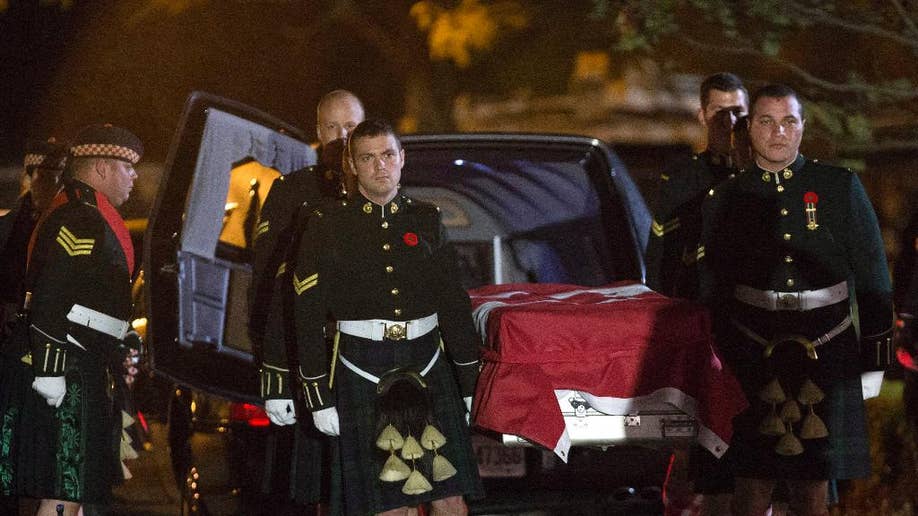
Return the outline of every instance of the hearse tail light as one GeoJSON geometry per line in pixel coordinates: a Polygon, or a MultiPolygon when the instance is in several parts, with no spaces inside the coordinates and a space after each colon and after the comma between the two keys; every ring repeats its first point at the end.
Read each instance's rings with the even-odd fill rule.
{"type": "Polygon", "coordinates": [[[230,420],[236,422],[244,422],[251,427],[266,427],[271,424],[264,409],[256,405],[247,403],[232,403],[230,420]]]}

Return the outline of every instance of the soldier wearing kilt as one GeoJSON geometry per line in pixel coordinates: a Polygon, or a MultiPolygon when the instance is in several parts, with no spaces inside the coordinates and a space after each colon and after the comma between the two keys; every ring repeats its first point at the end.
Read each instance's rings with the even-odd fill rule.
{"type": "Polygon", "coordinates": [[[108,504],[112,485],[121,479],[122,471],[119,456],[122,417],[113,393],[113,375],[120,375],[123,367],[123,340],[131,328],[126,320],[131,314],[131,275],[135,262],[129,233],[115,208],[127,200],[136,175],[134,165],[143,153],[140,139],[122,128],[98,125],[85,128],[71,144],[66,175],[69,179],[40,220],[31,240],[28,271],[31,290],[26,296],[31,322],[28,333],[30,353],[22,358],[32,365],[32,389],[2,408],[4,417],[18,411],[21,420],[10,439],[18,445],[10,459],[11,474],[3,479],[4,488],[13,485],[18,495],[41,499],[38,514],[56,514],[56,506],[63,505],[65,515],[76,515],[81,504],[108,504]]]}
{"type": "Polygon", "coordinates": [[[798,151],[804,127],[803,109],[794,91],[783,85],[768,85],[753,95],[748,125],[756,165],[711,191],[704,212],[702,279],[704,297],[713,310],[718,346],[743,387],[751,407],[735,419],[731,453],[737,478],[733,507],[735,515],[764,514],[777,481],[787,481],[795,515],[826,514],[827,480],[859,478],[869,475],[870,462],[860,372],[885,368],[891,357],[892,315],[891,290],[883,245],[874,211],[857,176],[850,171],[805,159],[798,151]]]}
{"type": "MultiPolygon", "coordinates": [[[[323,96],[317,107],[317,134],[319,141],[319,164],[301,169],[277,178],[272,185],[260,214],[255,234],[253,276],[250,300],[250,335],[261,355],[261,395],[265,400],[266,411],[273,424],[280,426],[295,425],[293,459],[289,489],[278,489],[274,486],[276,492],[290,492],[290,497],[299,503],[315,503],[328,496],[323,484],[328,480],[326,472],[330,454],[327,440],[313,426],[311,420],[297,420],[294,403],[296,375],[290,373],[297,368],[294,302],[292,279],[296,255],[308,215],[322,199],[345,199],[350,191],[342,165],[344,145],[348,132],[364,119],[364,109],[360,100],[350,91],[335,90],[323,96]]],[[[268,458],[268,471],[280,473],[285,449],[268,458]]]]}
{"type": "Polygon", "coordinates": [[[347,146],[359,188],[353,199],[325,204],[311,214],[298,256],[294,282],[302,386],[317,429],[329,435],[338,435],[345,511],[353,515],[411,513],[418,505],[431,502],[431,514],[464,514],[467,510],[462,496],[477,497],[483,494],[471,448],[467,416],[478,372],[478,340],[471,317],[469,297],[459,283],[454,252],[444,238],[444,231],[437,208],[400,194],[397,189],[406,155],[391,127],[382,121],[364,121],[353,131],[347,146]],[[335,343],[330,357],[322,334],[327,314],[338,322],[335,343]]]}

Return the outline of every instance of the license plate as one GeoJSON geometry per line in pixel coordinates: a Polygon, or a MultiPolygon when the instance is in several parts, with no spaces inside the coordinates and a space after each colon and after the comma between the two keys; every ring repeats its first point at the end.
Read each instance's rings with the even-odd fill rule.
{"type": "Polygon", "coordinates": [[[520,447],[506,447],[497,441],[481,435],[472,435],[472,441],[473,449],[476,455],[480,477],[498,478],[519,477],[524,476],[526,471],[524,449],[520,447]]]}

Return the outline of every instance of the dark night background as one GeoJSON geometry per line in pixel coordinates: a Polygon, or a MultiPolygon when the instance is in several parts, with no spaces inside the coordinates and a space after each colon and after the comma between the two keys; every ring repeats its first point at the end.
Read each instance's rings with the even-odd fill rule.
{"type": "MultiPolygon", "coordinates": [[[[259,107],[303,128],[314,127],[314,106],[322,92],[335,87],[354,88],[372,106],[387,105],[383,100],[397,94],[389,81],[379,80],[379,89],[371,93],[356,86],[362,79],[334,63],[347,63],[354,69],[373,71],[373,55],[363,55],[354,47],[332,45],[334,39],[318,34],[306,44],[294,44],[269,21],[302,16],[303,5],[265,5],[233,3],[224,13],[217,2],[205,10],[171,14],[167,10],[144,12],[146,2],[126,1],[122,2],[78,2],[68,9],[28,2],[12,2],[0,21],[2,40],[4,129],[0,143],[3,161],[18,162],[25,137],[67,136],[88,123],[107,122],[128,127],[143,139],[147,147],[146,160],[163,160],[187,94],[197,88],[259,107]]],[[[377,113],[389,117],[397,114],[391,111],[377,113]]],[[[393,103],[400,108],[400,99],[393,103]]]]}
{"type": "Polygon", "coordinates": [[[586,15],[590,2],[578,2],[580,9],[552,9],[551,5],[535,8],[528,29],[503,33],[490,52],[464,69],[429,59],[425,38],[408,14],[413,1],[359,3],[308,1],[157,2],[147,0],[52,2],[11,1],[0,17],[0,37],[3,127],[0,139],[0,162],[18,163],[25,138],[66,137],[88,123],[107,122],[128,127],[145,141],[148,160],[162,161],[188,92],[199,89],[255,106],[311,132],[315,122],[314,107],[321,95],[334,88],[349,88],[365,100],[369,114],[396,120],[414,110],[417,130],[447,130],[453,97],[460,91],[479,94],[500,93],[522,88],[537,94],[561,91],[567,86],[575,52],[598,43],[590,30],[571,33],[569,26],[589,27],[586,15]]]}

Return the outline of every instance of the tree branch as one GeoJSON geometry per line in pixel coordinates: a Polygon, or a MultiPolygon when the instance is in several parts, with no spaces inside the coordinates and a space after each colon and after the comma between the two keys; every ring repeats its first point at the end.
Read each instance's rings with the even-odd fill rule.
{"type": "Polygon", "coordinates": [[[343,0],[335,2],[330,18],[331,17],[353,28],[347,36],[362,40],[379,50],[381,55],[388,60],[392,66],[405,76],[412,70],[412,65],[418,59],[404,49],[404,42],[393,38],[391,34],[377,24],[370,21],[367,17],[352,0],[343,0]]]}
{"type": "Polygon", "coordinates": [[[904,8],[899,0],[889,0],[895,8],[897,12],[900,16],[907,29],[911,32],[914,37],[918,37],[918,28],[915,23],[911,18],[908,12],[904,8]]]}
{"type": "Polygon", "coordinates": [[[806,82],[819,87],[825,90],[840,93],[872,93],[881,95],[893,100],[910,100],[918,97],[918,91],[911,89],[890,88],[878,85],[834,82],[814,75],[793,63],[770,55],[751,47],[714,45],[697,40],[683,34],[679,34],[678,39],[697,49],[707,52],[720,53],[742,56],[754,57],[784,68],[806,82]]]}
{"type": "Polygon", "coordinates": [[[910,48],[914,51],[918,52],[918,39],[914,39],[908,38],[896,32],[887,30],[875,25],[849,21],[843,18],[829,14],[822,10],[805,6],[795,2],[788,2],[787,6],[801,14],[819,22],[829,25],[839,27],[855,33],[867,34],[894,41],[910,48]]]}

